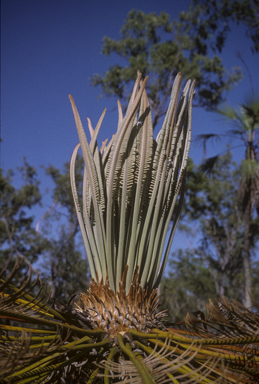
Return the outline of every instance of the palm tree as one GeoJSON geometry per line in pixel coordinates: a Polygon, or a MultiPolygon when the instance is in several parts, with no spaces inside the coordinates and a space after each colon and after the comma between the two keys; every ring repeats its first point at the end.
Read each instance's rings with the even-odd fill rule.
{"type": "MultiPolygon", "coordinates": [[[[251,308],[252,304],[250,295],[251,291],[251,275],[250,268],[251,250],[252,246],[251,241],[251,227],[252,221],[255,211],[259,214],[259,159],[258,155],[259,143],[259,96],[252,92],[251,96],[236,110],[229,106],[216,110],[220,114],[234,125],[234,129],[230,130],[225,134],[232,139],[240,139],[245,147],[245,154],[241,164],[241,176],[238,194],[239,194],[241,210],[243,215],[244,229],[243,252],[243,260],[245,279],[245,298],[244,305],[251,308]]],[[[204,171],[210,171],[217,160],[219,156],[214,156],[206,160],[201,167],[204,171]]],[[[219,135],[211,134],[199,135],[199,139],[204,140],[204,144],[208,139],[217,137],[219,135]]]]}
{"type": "Polygon", "coordinates": [[[30,280],[32,275],[30,265],[27,279],[21,287],[12,286],[12,280],[23,264],[23,260],[18,260],[12,272],[0,281],[0,313],[2,333],[0,339],[0,383],[7,383],[142,383],[146,384],[167,382],[180,383],[251,383],[259,377],[258,350],[259,336],[254,336],[259,324],[259,317],[237,303],[231,303],[226,300],[209,304],[207,318],[202,313],[200,319],[187,316],[185,323],[173,328],[164,321],[166,312],[157,312],[159,302],[157,291],[167,260],[183,200],[186,166],[190,143],[192,100],[194,93],[194,83],[187,82],[178,103],[181,75],[176,76],[167,113],[163,126],[154,141],[150,108],[145,91],[146,79],[142,81],[139,72],[125,117],[118,102],[119,115],[118,130],[109,143],[105,142],[98,150],[97,137],[104,116],[104,112],[94,130],[88,118],[91,140],[88,144],[75,103],[70,96],[80,142],[76,147],[71,158],[71,184],[79,222],[89,261],[92,278],[89,291],[81,294],[77,300],[73,296],[67,305],[57,302],[48,305],[50,293],[37,277],[30,280]],[[79,200],[75,180],[75,165],[77,153],[80,145],[85,163],[82,205],[79,200]],[[166,234],[171,224],[169,236],[166,234]]]}
{"type": "Polygon", "coordinates": [[[237,128],[233,133],[242,138],[246,148],[245,151],[245,156],[241,166],[241,172],[242,178],[239,191],[243,215],[244,215],[244,262],[245,284],[246,295],[245,298],[245,305],[250,308],[252,304],[250,295],[251,289],[250,258],[250,251],[251,247],[250,236],[250,229],[255,207],[259,212],[259,167],[257,150],[259,146],[259,136],[256,137],[256,130],[259,129],[259,96],[253,96],[252,98],[242,105],[238,111],[231,108],[226,108],[225,110],[221,110],[221,113],[236,124],[237,128]]]}

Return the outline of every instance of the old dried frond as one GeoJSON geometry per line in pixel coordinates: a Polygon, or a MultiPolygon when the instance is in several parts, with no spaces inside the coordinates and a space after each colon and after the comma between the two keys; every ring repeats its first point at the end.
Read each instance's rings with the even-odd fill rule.
{"type": "Polygon", "coordinates": [[[73,320],[73,312],[72,308],[64,314],[48,305],[49,291],[41,282],[38,276],[32,280],[32,269],[28,265],[28,276],[22,286],[18,288],[11,283],[17,272],[24,269],[24,259],[17,260],[11,273],[5,278],[0,279],[0,362],[0,383],[22,383],[42,382],[55,372],[58,376],[58,370],[64,374],[63,367],[69,367],[73,361],[81,362],[89,359],[86,354],[104,347],[110,341],[100,341],[103,331],[91,331],[81,328],[79,323],[73,320]],[[90,340],[95,344],[91,346],[90,340]],[[101,343],[99,348],[97,342],[101,343]]]}

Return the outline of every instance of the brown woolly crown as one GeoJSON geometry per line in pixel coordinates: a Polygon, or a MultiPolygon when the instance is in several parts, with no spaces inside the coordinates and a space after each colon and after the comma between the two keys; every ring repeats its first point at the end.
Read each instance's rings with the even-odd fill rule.
{"type": "Polygon", "coordinates": [[[167,315],[166,311],[157,313],[157,309],[159,305],[159,298],[157,293],[157,289],[153,289],[151,293],[147,289],[143,289],[138,282],[138,273],[136,272],[128,294],[125,291],[125,280],[127,267],[123,274],[122,280],[119,284],[119,289],[116,294],[110,287],[108,279],[104,285],[103,280],[99,283],[94,280],[90,283],[90,287],[87,294],[81,293],[80,298],[76,306],[76,310],[79,315],[82,323],[85,319],[86,325],[90,323],[92,328],[99,328],[108,333],[110,338],[114,338],[118,333],[122,334],[126,333],[129,329],[135,329],[141,332],[147,332],[153,328],[166,329],[160,320],[167,315]]]}

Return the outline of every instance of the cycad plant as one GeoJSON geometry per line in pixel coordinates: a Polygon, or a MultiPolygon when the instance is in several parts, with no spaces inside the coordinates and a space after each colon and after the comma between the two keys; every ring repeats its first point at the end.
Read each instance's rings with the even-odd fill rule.
{"type": "Polygon", "coordinates": [[[38,277],[31,280],[31,269],[29,265],[28,278],[20,288],[11,284],[16,272],[20,270],[23,260],[18,261],[9,276],[1,279],[0,319],[2,319],[0,345],[0,383],[7,383],[151,383],[256,383],[259,377],[258,325],[259,316],[236,303],[230,303],[225,299],[209,304],[206,319],[202,313],[200,319],[187,316],[184,323],[172,328],[165,321],[166,313],[157,311],[159,303],[157,292],[170,250],[184,195],[184,185],[187,159],[190,145],[192,100],[194,93],[194,84],[188,81],[179,99],[181,75],[176,76],[169,106],[162,128],[154,141],[151,113],[145,90],[146,79],[142,81],[139,72],[125,117],[118,102],[119,117],[117,131],[109,143],[105,142],[99,150],[97,138],[104,116],[104,112],[94,130],[88,118],[91,140],[88,144],[79,115],[72,98],[70,97],[80,142],[75,148],[71,161],[71,183],[75,204],[92,275],[89,291],[71,299],[68,304],[48,304],[48,293],[38,277]],[[83,178],[83,201],[79,202],[75,179],[75,165],[77,153],[81,145],[85,166],[83,178]]]}

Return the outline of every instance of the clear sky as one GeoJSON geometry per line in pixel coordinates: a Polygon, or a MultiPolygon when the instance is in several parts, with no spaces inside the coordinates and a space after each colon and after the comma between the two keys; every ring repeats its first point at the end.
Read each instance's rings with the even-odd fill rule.
{"type": "MultiPolygon", "coordinates": [[[[90,117],[94,126],[106,105],[108,109],[102,128],[101,139],[109,138],[116,129],[117,119],[116,103],[114,99],[98,99],[101,89],[89,86],[89,77],[97,73],[103,74],[112,63],[116,63],[116,56],[106,57],[101,54],[101,42],[104,35],[119,40],[119,32],[128,12],[134,8],[147,12],[168,12],[172,18],[176,18],[180,11],[186,10],[190,4],[189,0],[180,1],[176,0],[137,0],[125,1],[102,0],[2,0],[1,9],[1,128],[2,143],[1,148],[1,167],[5,170],[10,168],[14,169],[22,164],[23,155],[30,164],[36,167],[42,183],[42,192],[52,187],[41,166],[51,165],[61,168],[65,161],[69,161],[73,150],[78,141],[77,134],[69,101],[68,94],[73,95],[83,123],[86,129],[86,117],[90,117]]],[[[259,90],[258,81],[259,55],[251,55],[251,42],[246,37],[243,25],[233,28],[222,54],[223,61],[227,69],[236,66],[243,66],[236,56],[238,50],[244,56],[253,77],[255,87],[259,90]]],[[[195,109],[193,115],[193,135],[212,132],[220,132],[229,127],[223,126],[215,114],[206,112],[201,109],[195,109]]],[[[248,77],[244,69],[244,78],[236,88],[230,92],[228,100],[233,106],[241,101],[250,88],[248,77]]],[[[191,155],[197,164],[201,160],[202,148],[192,144],[191,155]]],[[[44,203],[49,204],[48,194],[46,192],[44,203]]],[[[239,156],[244,156],[243,149],[239,156]]],[[[215,154],[219,150],[215,147],[215,154]]],[[[222,143],[222,149],[226,145],[222,143]]]]}

